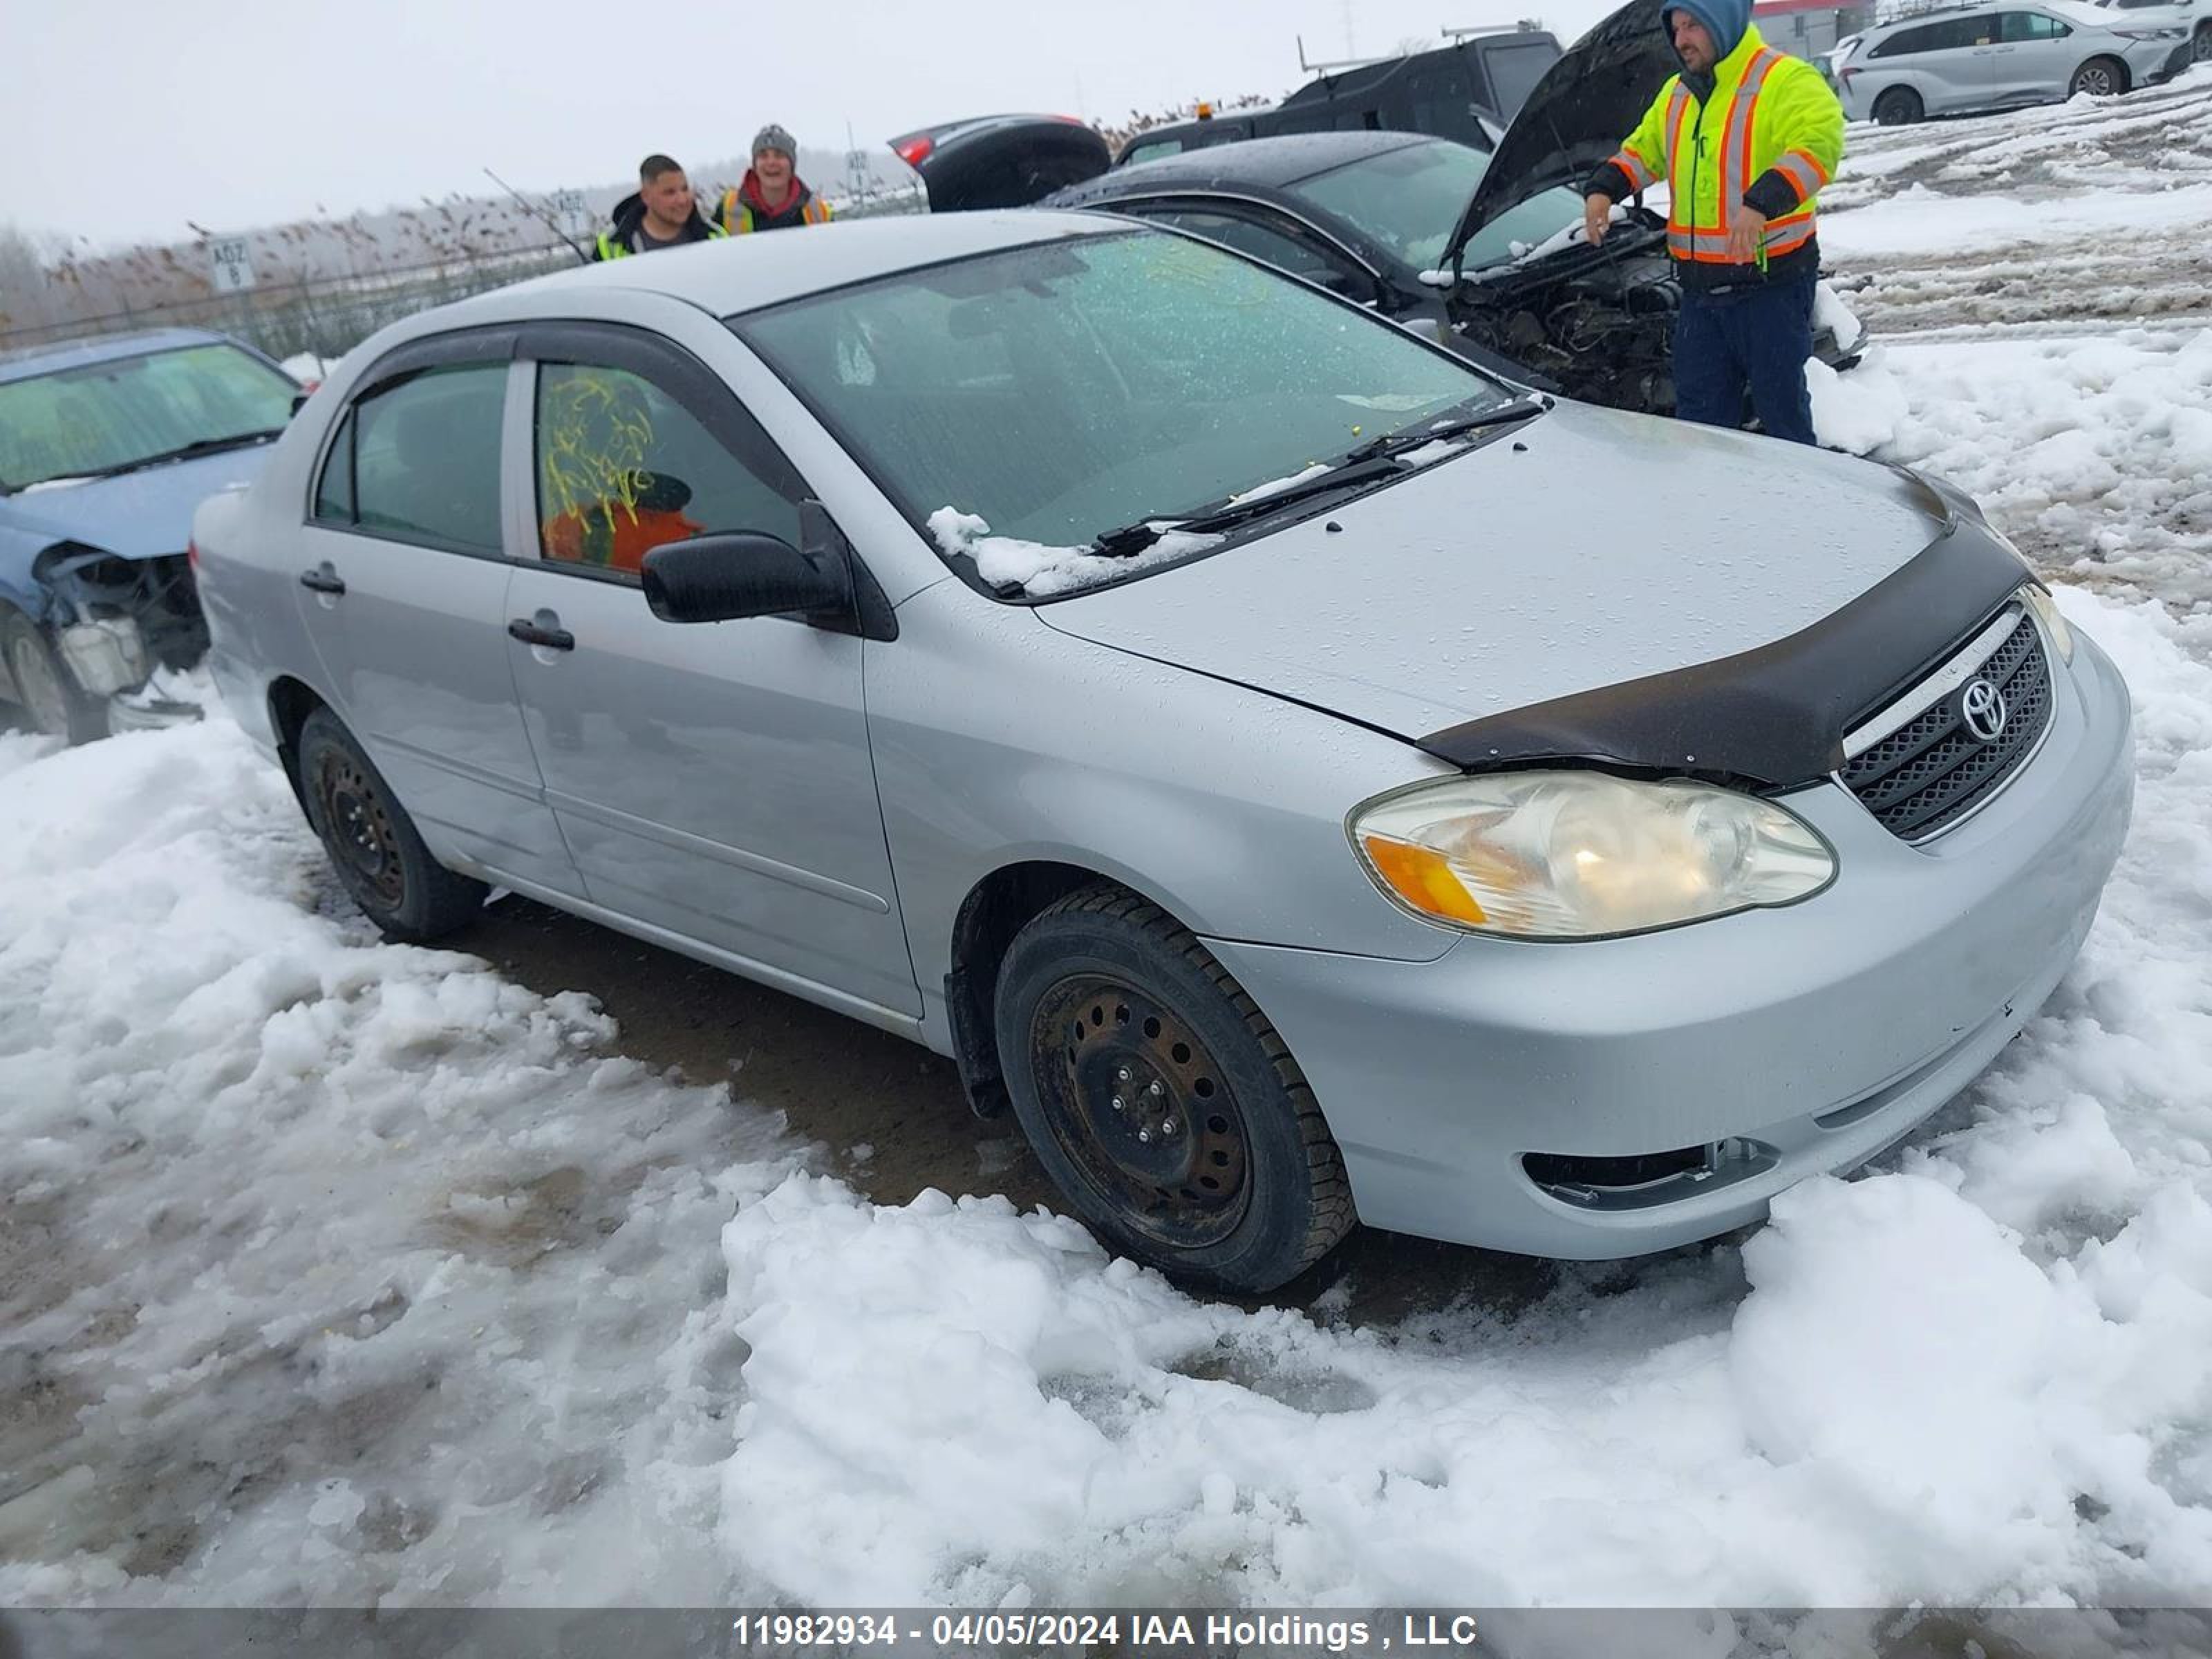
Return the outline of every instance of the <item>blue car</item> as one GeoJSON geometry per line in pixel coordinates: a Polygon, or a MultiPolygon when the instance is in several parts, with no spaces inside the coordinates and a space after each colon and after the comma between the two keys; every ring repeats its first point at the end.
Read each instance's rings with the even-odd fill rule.
{"type": "Polygon", "coordinates": [[[166,694],[157,675],[192,666],[204,653],[208,641],[187,555],[191,515],[202,499],[257,475],[267,445],[284,429],[302,387],[273,362],[236,341],[200,330],[177,329],[64,343],[0,356],[0,691],[40,730],[81,742],[118,730],[196,719],[195,705],[166,694]]]}

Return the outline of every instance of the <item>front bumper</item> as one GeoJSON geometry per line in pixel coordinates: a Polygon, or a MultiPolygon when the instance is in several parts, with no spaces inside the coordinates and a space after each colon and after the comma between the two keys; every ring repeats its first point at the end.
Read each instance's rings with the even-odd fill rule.
{"type": "Polygon", "coordinates": [[[2051,727],[2041,751],[1982,812],[1917,848],[1891,837],[1838,785],[1819,785],[1787,800],[1837,848],[1839,879],[1813,901],[1631,939],[1549,945],[1464,936],[1433,963],[1408,963],[1212,940],[1209,945],[1267,1014],[1304,1069],[1342,1149],[1361,1219],[1382,1229],[1536,1255],[1599,1260],[1668,1249],[1761,1219],[1773,1194],[1809,1175],[1850,1170],[1905,1134],[1974,1079],[2063,979],[2088,929],[2130,818],[2133,778],[2129,700],[2117,669],[2080,636],[2074,664],[2057,677],[2051,727]],[[1634,1185],[1537,1181],[1568,1164],[1674,1155],[1704,1148],[1699,1167],[1634,1185]]]}

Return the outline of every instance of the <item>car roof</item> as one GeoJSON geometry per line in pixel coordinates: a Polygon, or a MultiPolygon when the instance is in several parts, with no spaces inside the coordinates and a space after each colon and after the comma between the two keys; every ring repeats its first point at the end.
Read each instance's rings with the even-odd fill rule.
{"type": "Polygon", "coordinates": [[[1883,39],[1911,27],[2005,11],[2040,10],[2094,29],[2112,27],[2112,17],[2085,0],[1964,0],[1963,3],[1938,6],[1870,25],[1857,32],[1860,39],[1883,39]]]}
{"type": "Polygon", "coordinates": [[[542,313],[541,301],[569,290],[611,289],[660,294],[695,305],[720,318],[909,270],[1058,238],[1128,230],[1129,227],[1091,216],[1026,210],[893,215],[777,233],[740,235],[558,271],[443,308],[435,314],[450,323],[542,313]]]}
{"type": "Polygon", "coordinates": [[[192,328],[168,328],[66,340],[0,352],[0,382],[31,378],[100,362],[188,346],[211,343],[234,343],[219,333],[192,328]]]}
{"type": "Polygon", "coordinates": [[[1069,188],[1055,198],[1060,204],[1084,200],[1092,195],[1116,195],[1140,188],[1148,194],[1164,186],[1224,182],[1279,188],[1363,158],[1420,143],[1453,142],[1419,133],[1362,131],[1259,137],[1209,146],[1158,160],[1139,161],[1118,168],[1097,180],[1069,188]]]}

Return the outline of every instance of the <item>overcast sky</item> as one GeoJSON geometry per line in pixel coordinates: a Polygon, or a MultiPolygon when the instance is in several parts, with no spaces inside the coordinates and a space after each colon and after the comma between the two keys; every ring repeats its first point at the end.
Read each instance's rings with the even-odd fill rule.
{"type": "Polygon", "coordinates": [[[10,91],[0,103],[0,221],[109,246],[185,235],[188,219],[220,234],[325,211],[337,215],[487,188],[486,165],[527,190],[613,183],[652,149],[702,162],[742,153],[757,128],[772,118],[807,143],[844,149],[847,123],[860,145],[958,115],[1028,109],[1113,120],[1200,98],[1284,93],[1300,82],[1297,36],[1315,58],[1389,52],[1404,38],[1534,15],[1568,41],[1612,8],[1607,0],[805,0],[805,3],[624,3],[585,0],[4,0],[10,91]]]}

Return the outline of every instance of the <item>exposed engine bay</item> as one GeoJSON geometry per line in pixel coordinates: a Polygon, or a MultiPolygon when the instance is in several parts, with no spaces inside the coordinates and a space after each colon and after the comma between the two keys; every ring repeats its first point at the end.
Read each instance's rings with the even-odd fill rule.
{"type": "Polygon", "coordinates": [[[102,696],[131,690],[159,669],[182,671],[198,663],[208,649],[209,635],[187,557],[182,554],[130,560],[94,549],[64,543],[40,556],[33,567],[37,578],[58,602],[51,623],[55,644],[77,684],[88,695],[102,696]]]}
{"type": "Polygon", "coordinates": [[[1541,378],[1546,390],[1600,404],[1660,415],[1672,414],[1675,396],[1670,368],[1672,323],[1680,301],[1680,286],[1666,252],[1664,221],[1638,207],[1619,222],[1601,248],[1578,244],[1533,260],[1468,273],[1450,296],[1451,325],[1466,337],[1541,378]]]}

